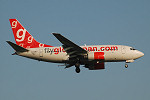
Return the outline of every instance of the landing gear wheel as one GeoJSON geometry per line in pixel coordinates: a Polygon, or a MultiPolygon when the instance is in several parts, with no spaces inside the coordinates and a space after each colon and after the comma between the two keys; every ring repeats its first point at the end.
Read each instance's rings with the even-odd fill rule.
{"type": "Polygon", "coordinates": [[[77,62],[75,65],[76,69],[75,68],[76,73],[80,73],[80,63],[77,62]]]}
{"type": "Polygon", "coordinates": [[[80,68],[78,67],[76,67],[75,71],[77,72],[75,73],[80,73],[80,68]]]}
{"type": "Polygon", "coordinates": [[[128,68],[128,64],[125,64],[125,68],[128,68]]]}

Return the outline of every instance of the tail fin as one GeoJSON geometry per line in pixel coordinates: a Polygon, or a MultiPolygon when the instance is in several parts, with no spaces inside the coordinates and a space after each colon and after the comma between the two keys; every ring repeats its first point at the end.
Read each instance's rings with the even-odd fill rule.
{"type": "Polygon", "coordinates": [[[24,48],[31,48],[46,47],[52,47],[52,46],[44,44],[42,44],[36,41],[30,34],[19,22],[19,21],[16,20],[18,19],[9,19],[12,29],[17,46],[18,45],[24,48]]]}

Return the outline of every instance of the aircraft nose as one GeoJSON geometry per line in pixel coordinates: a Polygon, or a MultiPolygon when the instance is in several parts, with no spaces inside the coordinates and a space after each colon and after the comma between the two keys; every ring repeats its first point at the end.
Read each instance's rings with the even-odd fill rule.
{"type": "Polygon", "coordinates": [[[144,56],[144,53],[142,52],[140,52],[141,57],[144,56]]]}
{"type": "Polygon", "coordinates": [[[138,51],[138,54],[139,58],[145,55],[144,54],[144,53],[140,51],[138,51]]]}

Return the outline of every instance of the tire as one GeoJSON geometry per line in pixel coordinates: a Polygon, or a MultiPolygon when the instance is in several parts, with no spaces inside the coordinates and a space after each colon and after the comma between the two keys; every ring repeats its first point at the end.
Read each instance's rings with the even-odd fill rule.
{"type": "Polygon", "coordinates": [[[75,71],[77,72],[75,73],[80,73],[80,68],[78,67],[76,67],[75,71]]]}
{"type": "Polygon", "coordinates": [[[128,64],[125,64],[125,68],[128,68],[128,64]]]}

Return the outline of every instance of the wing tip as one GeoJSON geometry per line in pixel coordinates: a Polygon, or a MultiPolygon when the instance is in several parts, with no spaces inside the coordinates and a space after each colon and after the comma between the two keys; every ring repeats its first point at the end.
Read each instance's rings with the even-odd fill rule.
{"type": "Polygon", "coordinates": [[[7,43],[10,43],[10,41],[6,40],[7,43]]]}
{"type": "Polygon", "coordinates": [[[60,33],[54,33],[56,32],[50,34],[56,35],[60,35],[60,33]]]}

